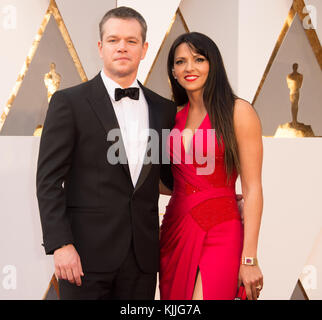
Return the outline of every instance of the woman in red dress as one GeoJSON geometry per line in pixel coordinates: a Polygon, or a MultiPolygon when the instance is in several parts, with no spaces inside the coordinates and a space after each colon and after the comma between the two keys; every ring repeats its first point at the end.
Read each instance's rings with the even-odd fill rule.
{"type": "MultiPolygon", "coordinates": [[[[182,35],[174,42],[170,50],[168,60],[168,74],[171,82],[174,99],[179,107],[175,125],[168,139],[167,149],[170,157],[174,183],[172,194],[163,219],[161,229],[160,291],[161,299],[187,300],[196,299],[234,299],[241,282],[245,287],[248,299],[257,299],[263,286],[263,277],[257,262],[257,247],[263,203],[261,179],[262,159],[262,145],[261,124],[253,107],[247,102],[236,97],[231,89],[220,53],[215,43],[205,35],[194,32],[182,35]],[[236,199],[235,183],[240,173],[244,205],[243,209],[244,225],[241,220],[236,199]]],[[[163,185],[162,193],[170,194],[163,185]]]]}

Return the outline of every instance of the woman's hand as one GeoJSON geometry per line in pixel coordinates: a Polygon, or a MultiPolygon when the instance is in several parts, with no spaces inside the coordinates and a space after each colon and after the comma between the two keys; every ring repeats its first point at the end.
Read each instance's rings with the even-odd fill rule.
{"type": "Polygon", "coordinates": [[[241,218],[242,223],[244,223],[244,211],[243,213],[244,202],[243,195],[241,194],[237,194],[236,197],[238,207],[241,218]]]}
{"type": "Polygon", "coordinates": [[[248,300],[257,300],[261,291],[263,287],[263,276],[259,266],[240,265],[239,275],[238,280],[238,288],[242,282],[245,288],[246,292],[246,293],[248,300]]]}

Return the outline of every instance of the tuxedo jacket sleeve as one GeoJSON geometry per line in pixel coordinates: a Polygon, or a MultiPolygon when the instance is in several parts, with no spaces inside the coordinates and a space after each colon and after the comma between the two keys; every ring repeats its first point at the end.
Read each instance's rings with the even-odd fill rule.
{"type": "MultiPolygon", "coordinates": [[[[171,169],[171,164],[169,163],[169,156],[164,148],[166,147],[166,142],[163,142],[163,148],[162,152],[166,154],[168,156],[166,157],[168,161],[167,163],[161,163],[160,176],[160,178],[162,182],[168,189],[173,190],[173,177],[171,169]]],[[[169,108],[168,106],[167,116],[168,122],[165,129],[172,130],[175,124],[175,119],[177,110],[176,106],[174,102],[167,100],[169,108]]]]}
{"type": "Polygon", "coordinates": [[[72,110],[66,97],[62,91],[58,91],[53,95],[49,105],[40,143],[37,172],[37,194],[41,221],[43,232],[44,247],[47,254],[52,254],[54,250],[65,244],[73,243],[73,237],[70,224],[66,210],[66,197],[63,184],[65,179],[69,172],[73,155],[73,150],[76,138],[75,129],[72,110]]]}
{"type": "Polygon", "coordinates": [[[173,178],[171,169],[171,165],[169,164],[162,164],[160,172],[160,178],[162,182],[168,189],[173,190],[173,178]]]}

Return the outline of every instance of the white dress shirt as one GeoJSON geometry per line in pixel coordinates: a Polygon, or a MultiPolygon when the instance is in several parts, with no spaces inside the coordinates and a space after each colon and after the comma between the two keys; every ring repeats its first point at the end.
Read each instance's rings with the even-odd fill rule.
{"type": "Polygon", "coordinates": [[[149,126],[148,106],[143,92],[136,79],[130,87],[136,87],[140,89],[139,100],[135,100],[125,97],[118,101],[115,101],[115,88],[123,88],[114,81],[106,76],[103,70],[101,72],[101,76],[108,93],[113,106],[120,129],[128,161],[129,168],[133,185],[135,187],[141,171],[145,153],[146,152],[149,126]]]}

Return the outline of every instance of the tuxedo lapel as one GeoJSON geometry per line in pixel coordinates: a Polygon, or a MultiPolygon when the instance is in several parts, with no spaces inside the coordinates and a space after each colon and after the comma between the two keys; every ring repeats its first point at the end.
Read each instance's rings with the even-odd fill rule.
{"type": "MultiPolygon", "coordinates": [[[[158,112],[159,108],[158,107],[158,102],[153,99],[153,97],[150,91],[146,88],[139,82],[139,84],[142,89],[144,93],[144,95],[148,105],[149,119],[149,129],[151,130],[155,130],[158,134],[159,139],[160,139],[161,129],[160,120],[160,116],[161,116],[158,112]]],[[[152,167],[151,158],[152,157],[148,158],[148,149],[147,149],[145,153],[144,161],[142,167],[137,183],[135,187],[134,192],[139,189],[147,177],[152,167]]],[[[157,145],[159,151],[159,144],[158,146],[157,145]]],[[[147,143],[147,148],[148,148],[148,144],[147,143]]],[[[148,140],[149,142],[149,138],[148,136],[148,140]]]]}
{"type": "MultiPolygon", "coordinates": [[[[119,129],[120,145],[120,153],[126,156],[126,153],[123,140],[118,122],[114,110],[113,106],[103,82],[99,73],[95,78],[92,79],[92,90],[91,95],[88,99],[91,106],[105,130],[107,135],[112,129],[119,129]]],[[[127,158],[124,164],[123,162],[122,165],[125,171],[131,180],[131,178],[127,158]]],[[[115,143],[110,141],[109,140],[110,144],[115,143]]]]}

